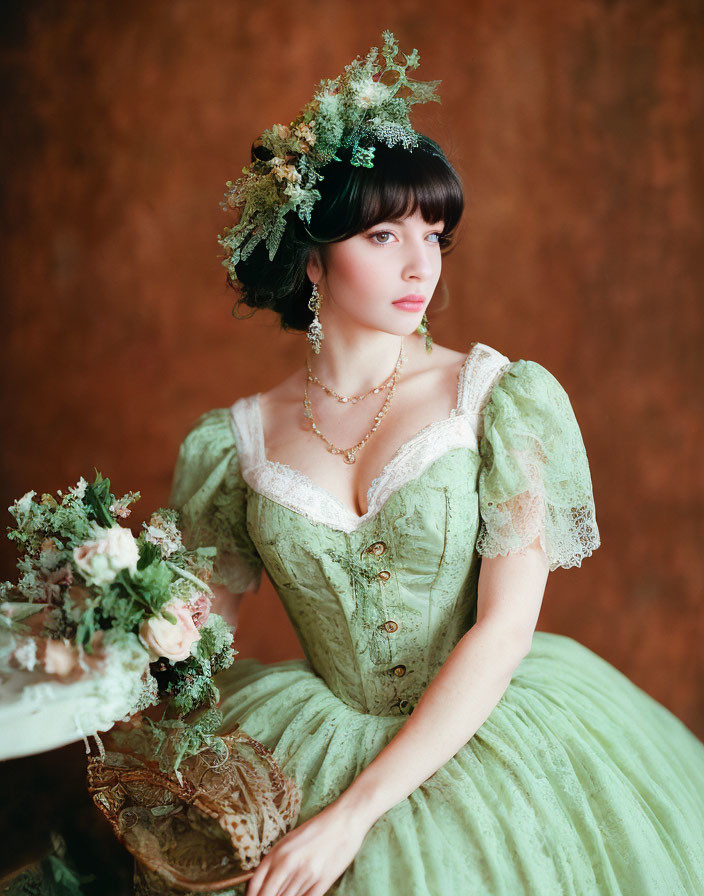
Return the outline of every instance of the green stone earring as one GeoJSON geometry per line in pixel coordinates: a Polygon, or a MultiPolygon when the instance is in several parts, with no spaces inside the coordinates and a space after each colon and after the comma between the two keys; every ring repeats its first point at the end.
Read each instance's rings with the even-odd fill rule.
{"type": "Polygon", "coordinates": [[[425,335],[425,344],[426,352],[430,353],[432,350],[433,340],[428,327],[428,321],[426,313],[424,311],[421,322],[415,331],[422,335],[425,335]]]}

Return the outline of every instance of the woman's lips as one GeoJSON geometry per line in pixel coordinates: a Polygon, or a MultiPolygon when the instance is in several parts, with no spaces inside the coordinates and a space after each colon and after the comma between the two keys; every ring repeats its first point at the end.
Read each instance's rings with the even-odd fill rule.
{"type": "Polygon", "coordinates": [[[393,303],[394,307],[407,311],[416,312],[422,308],[425,300],[400,300],[393,303]]]}

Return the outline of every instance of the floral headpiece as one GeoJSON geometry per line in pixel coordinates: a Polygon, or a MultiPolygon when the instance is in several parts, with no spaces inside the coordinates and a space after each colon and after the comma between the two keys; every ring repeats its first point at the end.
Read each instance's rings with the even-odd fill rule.
{"type": "Polygon", "coordinates": [[[405,70],[418,68],[420,59],[417,49],[404,56],[405,64],[397,64],[398,44],[391,31],[382,32],[383,49],[372,47],[363,61],[357,56],[337,78],[320,82],[312,99],[288,126],[277,124],[262,133],[256,142],[266,159],[258,158],[242,169],[243,175],[236,182],[228,181],[224,200],[219,204],[225,209],[241,207],[243,211],[237,224],[217,236],[227,255],[223,263],[233,280],[237,280],[236,265],[248,257],[259,242],[265,239],[270,261],[274,258],[285,230],[287,213],[293,210],[305,224],[309,224],[313,205],[322,196],[314,185],[324,177],[318,170],[332,161],[342,161],[337,154],[341,149],[351,147],[350,163],[354,166],[373,167],[375,140],[390,147],[399,144],[410,150],[418,145],[418,135],[410,125],[409,108],[415,103],[441,100],[435,91],[440,81],[421,82],[408,78],[405,70]],[[405,97],[398,94],[403,88],[408,89],[405,97]],[[389,84],[381,80],[388,73],[389,84]]]}

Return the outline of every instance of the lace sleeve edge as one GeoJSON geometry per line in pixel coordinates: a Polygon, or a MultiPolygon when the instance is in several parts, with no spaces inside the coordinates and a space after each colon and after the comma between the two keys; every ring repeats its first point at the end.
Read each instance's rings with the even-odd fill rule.
{"type": "Polygon", "coordinates": [[[476,544],[476,551],[483,558],[492,559],[496,557],[523,553],[538,537],[540,546],[549,563],[549,568],[551,572],[561,568],[568,569],[581,566],[582,561],[593,554],[601,545],[600,535],[594,520],[592,533],[579,541],[579,546],[568,553],[558,553],[550,550],[546,543],[545,535],[543,531],[537,534],[525,535],[513,544],[499,546],[496,542],[496,538],[491,535],[483,523],[476,544]]]}

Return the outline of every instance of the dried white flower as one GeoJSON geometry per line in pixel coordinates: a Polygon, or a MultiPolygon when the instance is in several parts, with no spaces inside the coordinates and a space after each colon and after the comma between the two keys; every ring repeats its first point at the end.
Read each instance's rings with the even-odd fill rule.
{"type": "Polygon", "coordinates": [[[33,671],[38,662],[36,641],[32,638],[23,638],[19,640],[18,646],[14,650],[12,655],[19,667],[28,671],[33,671]]]}

